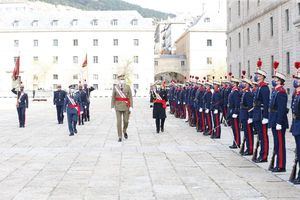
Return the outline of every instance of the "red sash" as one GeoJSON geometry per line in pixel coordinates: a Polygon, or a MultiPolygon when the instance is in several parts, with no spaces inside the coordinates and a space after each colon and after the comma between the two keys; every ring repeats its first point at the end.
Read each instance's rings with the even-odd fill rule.
{"type": "Polygon", "coordinates": [[[76,104],[74,105],[70,104],[72,105],[68,105],[69,108],[75,108],[77,111],[78,115],[80,115],[80,106],[76,104]]]}
{"type": "Polygon", "coordinates": [[[166,107],[166,101],[165,100],[161,100],[157,99],[153,101],[155,102],[153,103],[161,103],[163,108],[166,109],[167,105],[166,107]]]}
{"type": "Polygon", "coordinates": [[[129,98],[127,98],[115,97],[115,100],[118,101],[125,102],[128,108],[130,107],[130,102],[129,98]]]}

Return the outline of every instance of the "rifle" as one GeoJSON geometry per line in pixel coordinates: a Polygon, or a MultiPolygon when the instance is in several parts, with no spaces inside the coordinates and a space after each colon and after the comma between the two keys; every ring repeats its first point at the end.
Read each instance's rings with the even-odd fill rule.
{"type": "Polygon", "coordinates": [[[259,140],[257,137],[257,140],[255,148],[252,159],[252,161],[256,161],[257,157],[258,150],[259,146],[259,140]]]}
{"type": "Polygon", "coordinates": [[[297,156],[297,151],[295,148],[295,157],[293,166],[289,179],[290,182],[294,182],[294,181],[296,177],[297,165],[298,161],[297,156]]]}
{"type": "Polygon", "coordinates": [[[242,155],[244,154],[245,144],[246,138],[244,137],[241,145],[239,153],[242,155]]]}
{"type": "Polygon", "coordinates": [[[270,163],[268,170],[271,171],[274,169],[275,155],[275,149],[273,149],[273,152],[270,163]]]}

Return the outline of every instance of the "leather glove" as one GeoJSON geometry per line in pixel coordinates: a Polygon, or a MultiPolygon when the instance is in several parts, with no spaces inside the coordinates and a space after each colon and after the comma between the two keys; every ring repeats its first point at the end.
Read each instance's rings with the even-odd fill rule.
{"type": "Polygon", "coordinates": [[[206,108],[205,113],[209,113],[209,109],[207,109],[206,108]]]}
{"type": "Polygon", "coordinates": [[[251,118],[250,117],[247,121],[248,125],[249,124],[253,123],[253,119],[251,118]]]}
{"type": "Polygon", "coordinates": [[[203,109],[201,108],[200,107],[199,112],[203,112],[203,109]]]}
{"type": "Polygon", "coordinates": [[[276,124],[276,130],[281,130],[282,129],[282,125],[278,124],[276,124]]]}
{"type": "Polygon", "coordinates": [[[237,114],[233,114],[232,117],[232,118],[236,119],[234,118],[237,118],[238,115],[237,114]]]}
{"type": "Polygon", "coordinates": [[[263,118],[262,123],[263,124],[267,124],[268,123],[268,119],[267,118],[263,118]]]}
{"type": "Polygon", "coordinates": [[[218,114],[218,110],[214,110],[214,114],[218,114]]]}

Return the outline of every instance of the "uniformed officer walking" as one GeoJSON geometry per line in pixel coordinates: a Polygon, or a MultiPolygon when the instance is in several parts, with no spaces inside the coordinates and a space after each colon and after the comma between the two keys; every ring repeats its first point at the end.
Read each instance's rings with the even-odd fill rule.
{"type": "Polygon", "coordinates": [[[17,101],[16,105],[18,116],[19,122],[19,126],[20,128],[24,128],[25,126],[26,113],[26,109],[28,109],[28,104],[29,104],[28,100],[28,96],[27,93],[24,92],[24,85],[21,84],[20,87],[20,91],[18,91],[15,89],[12,90],[13,93],[17,95],[17,101]]]}
{"type": "Polygon", "coordinates": [[[56,107],[57,115],[58,124],[63,124],[64,115],[63,112],[64,101],[66,96],[66,92],[65,91],[61,89],[61,85],[57,85],[57,91],[54,91],[53,103],[56,107]]]}
{"type": "Polygon", "coordinates": [[[112,94],[111,105],[112,111],[115,111],[117,119],[117,124],[118,138],[119,136],[118,142],[122,142],[122,133],[124,134],[124,138],[127,139],[128,137],[127,131],[129,120],[130,113],[131,113],[133,108],[132,93],[131,89],[129,85],[125,84],[125,74],[123,73],[119,73],[117,79],[118,77],[118,84],[114,86],[112,94]],[[123,119],[123,129],[122,126],[122,117],[123,119]]]}

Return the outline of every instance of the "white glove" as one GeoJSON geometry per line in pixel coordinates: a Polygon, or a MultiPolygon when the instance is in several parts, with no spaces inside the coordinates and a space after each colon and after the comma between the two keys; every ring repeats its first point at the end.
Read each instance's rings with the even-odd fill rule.
{"type": "Polygon", "coordinates": [[[84,106],[85,109],[87,109],[87,106],[84,106]]]}
{"type": "Polygon", "coordinates": [[[80,114],[83,114],[83,111],[80,111],[80,114]]]}
{"type": "Polygon", "coordinates": [[[133,108],[131,106],[129,109],[129,112],[132,112],[133,108]]]}
{"type": "Polygon", "coordinates": [[[233,114],[232,117],[232,118],[236,119],[234,118],[237,118],[238,115],[237,114],[233,114]]]}
{"type": "Polygon", "coordinates": [[[276,124],[276,130],[281,130],[282,129],[282,125],[278,124],[276,124]]]}
{"type": "Polygon", "coordinates": [[[263,118],[262,123],[263,124],[267,124],[268,123],[268,119],[267,118],[263,118]]]}
{"type": "Polygon", "coordinates": [[[111,111],[114,112],[115,112],[115,108],[111,108],[111,111]]]}
{"type": "Polygon", "coordinates": [[[183,102],[184,105],[187,103],[183,102]]]}
{"type": "Polygon", "coordinates": [[[253,119],[251,118],[250,117],[247,121],[248,125],[249,124],[253,123],[253,119]]]}
{"type": "Polygon", "coordinates": [[[180,101],[178,101],[178,104],[180,104],[180,101]]]}
{"type": "Polygon", "coordinates": [[[209,109],[207,109],[206,108],[205,113],[209,113],[209,109]]]}
{"type": "Polygon", "coordinates": [[[201,108],[200,107],[199,112],[203,112],[203,109],[201,108]]]}
{"type": "Polygon", "coordinates": [[[214,114],[218,114],[218,110],[214,110],[214,114]]]}

